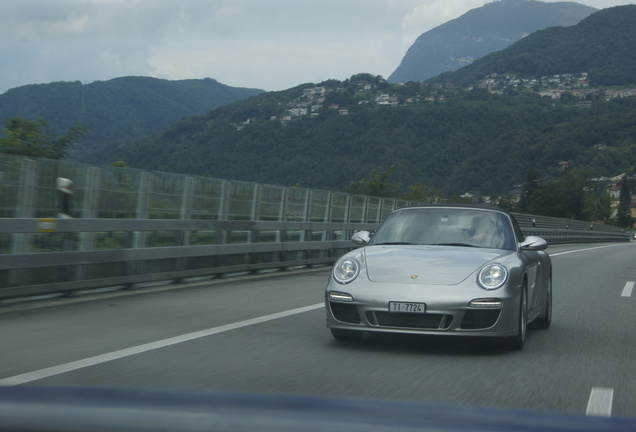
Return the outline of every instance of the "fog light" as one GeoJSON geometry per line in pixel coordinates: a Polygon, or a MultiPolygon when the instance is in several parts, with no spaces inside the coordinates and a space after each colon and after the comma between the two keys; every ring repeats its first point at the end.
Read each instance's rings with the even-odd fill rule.
{"type": "Polygon", "coordinates": [[[487,298],[485,299],[476,299],[472,300],[469,304],[469,307],[493,308],[502,308],[502,300],[497,298],[487,298]]]}
{"type": "Polygon", "coordinates": [[[350,294],[342,292],[338,292],[332,291],[333,292],[329,292],[329,299],[330,301],[343,302],[352,302],[354,298],[350,294]]]}

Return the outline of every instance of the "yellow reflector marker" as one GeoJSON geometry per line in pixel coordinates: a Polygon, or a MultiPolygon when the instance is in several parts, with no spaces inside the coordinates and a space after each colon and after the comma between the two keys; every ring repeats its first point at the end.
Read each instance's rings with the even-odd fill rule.
{"type": "Polygon", "coordinates": [[[37,224],[38,233],[39,232],[44,232],[42,233],[51,232],[57,232],[58,228],[58,226],[57,219],[53,218],[39,218],[37,224]]]}

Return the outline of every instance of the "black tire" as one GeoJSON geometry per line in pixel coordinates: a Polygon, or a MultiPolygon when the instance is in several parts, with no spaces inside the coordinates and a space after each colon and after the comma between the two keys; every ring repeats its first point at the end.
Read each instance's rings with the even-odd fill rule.
{"type": "Polygon", "coordinates": [[[534,325],[537,329],[541,329],[546,330],[550,328],[552,316],[552,279],[550,275],[549,282],[546,297],[546,306],[543,314],[538,318],[534,321],[534,325]]]}
{"type": "Polygon", "coordinates": [[[331,332],[333,337],[338,341],[357,341],[363,338],[363,332],[359,331],[355,331],[338,329],[333,329],[332,327],[331,332]]]}
{"type": "Polygon", "coordinates": [[[521,293],[519,305],[518,324],[518,332],[516,336],[506,339],[505,342],[506,347],[511,350],[522,350],[524,346],[527,330],[527,291],[525,286],[524,286],[521,293]]]}

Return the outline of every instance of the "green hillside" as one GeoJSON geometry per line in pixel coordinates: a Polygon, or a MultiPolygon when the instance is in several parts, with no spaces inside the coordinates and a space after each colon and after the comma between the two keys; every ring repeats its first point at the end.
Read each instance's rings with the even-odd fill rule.
{"type": "MultiPolygon", "coordinates": [[[[604,176],[632,170],[636,159],[636,97],[606,101],[600,97],[595,99],[590,108],[579,108],[576,100],[557,102],[527,91],[512,95],[489,94],[483,90],[456,94],[446,93],[445,100],[404,106],[388,107],[354,102],[363,95],[350,89],[358,86],[350,81],[339,86],[350,90],[328,96],[349,107],[347,116],[339,110],[325,108],[316,117],[302,116],[287,122],[280,121],[285,106],[276,100],[285,99],[282,94],[268,93],[244,102],[221,108],[205,116],[185,119],[157,136],[94,155],[94,162],[111,162],[122,160],[132,167],[276,184],[332,189],[342,189],[353,181],[368,177],[370,172],[395,166],[394,181],[407,185],[423,182],[450,194],[469,192],[484,194],[505,194],[524,181],[529,168],[534,168],[546,176],[557,176],[561,161],[576,167],[589,169],[592,176],[604,176]]],[[[287,92],[300,94],[302,89],[287,92]]]]}
{"type": "Polygon", "coordinates": [[[215,108],[262,93],[262,90],[229,87],[211,79],[171,81],[146,77],[123,77],[105,81],[99,81],[84,85],[79,82],[58,82],[47,84],[21,86],[0,95],[0,122],[5,123],[7,119],[18,117],[32,120],[43,117],[62,132],[79,122],[91,128],[83,141],[84,147],[71,153],[78,159],[84,153],[117,141],[139,139],[161,131],[183,117],[205,113],[215,108]]]}

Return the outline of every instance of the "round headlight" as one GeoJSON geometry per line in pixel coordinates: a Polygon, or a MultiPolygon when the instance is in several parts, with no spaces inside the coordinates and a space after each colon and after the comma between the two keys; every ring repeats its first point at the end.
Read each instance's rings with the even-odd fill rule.
{"type": "Polygon", "coordinates": [[[479,273],[478,278],[478,282],[481,287],[487,290],[492,290],[500,288],[506,282],[508,275],[507,269],[503,265],[497,264],[490,264],[483,268],[479,273]]]}
{"type": "Polygon", "coordinates": [[[348,258],[340,261],[335,265],[333,272],[334,279],[339,283],[346,284],[354,280],[358,275],[360,271],[360,264],[356,259],[352,258],[348,258]]]}

